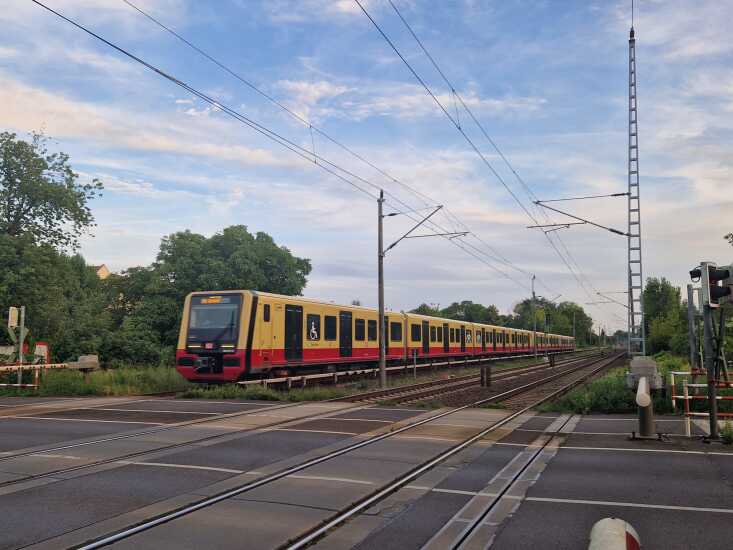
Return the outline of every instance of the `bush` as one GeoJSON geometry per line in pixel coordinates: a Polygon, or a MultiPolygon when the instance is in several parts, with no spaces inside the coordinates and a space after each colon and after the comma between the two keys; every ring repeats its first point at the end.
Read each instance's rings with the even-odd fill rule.
{"type": "Polygon", "coordinates": [[[625,375],[625,369],[615,369],[607,375],[571,392],[557,401],[543,405],[540,409],[546,411],[570,412],[576,414],[605,413],[631,413],[637,411],[634,399],[634,392],[626,388],[625,375]]]}

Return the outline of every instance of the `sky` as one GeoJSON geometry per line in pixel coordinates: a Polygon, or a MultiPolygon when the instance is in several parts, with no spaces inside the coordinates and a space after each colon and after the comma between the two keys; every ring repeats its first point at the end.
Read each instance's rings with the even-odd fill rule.
{"type": "MultiPolygon", "coordinates": [[[[626,310],[617,304],[599,304],[598,290],[625,303],[627,239],[585,224],[547,234],[525,226],[548,221],[531,200],[626,192],[627,157],[629,1],[393,0],[454,87],[452,93],[386,0],[361,2],[483,156],[479,156],[352,0],[133,0],[135,4],[295,114],[299,120],[150,21],[122,0],[46,0],[49,6],[215,100],[213,106],[26,0],[6,0],[0,18],[0,128],[22,135],[41,130],[52,138],[52,148],[67,152],[82,181],[97,178],[105,184],[104,196],[91,204],[98,225],[79,250],[89,262],[117,271],[154,261],[162,236],[187,229],[209,236],[235,223],[268,233],[298,256],[310,258],[313,266],[304,295],[336,302],[377,305],[377,188],[388,194],[384,212],[403,212],[385,219],[385,244],[392,243],[435,205],[444,206],[418,234],[471,231],[467,237],[405,239],[385,259],[386,305],[393,310],[410,309],[424,302],[444,307],[461,299],[496,305],[504,314],[529,295],[531,273],[536,275],[537,295],[580,303],[607,330],[626,329],[626,310]],[[302,157],[226,114],[224,105],[290,141],[302,157]],[[458,94],[499,149],[503,158],[459,105],[458,94]],[[311,128],[315,128],[370,162],[365,163],[311,128]],[[335,166],[341,173],[362,191],[323,169],[335,166]]],[[[722,236],[732,230],[733,46],[726,23],[733,20],[733,4],[719,1],[645,0],[636,5],[638,106],[644,275],[686,285],[688,271],[704,260],[731,263],[733,252],[722,236]]],[[[625,197],[556,203],[557,207],[625,232],[625,197]]],[[[551,212],[552,222],[573,221],[551,212]]]]}

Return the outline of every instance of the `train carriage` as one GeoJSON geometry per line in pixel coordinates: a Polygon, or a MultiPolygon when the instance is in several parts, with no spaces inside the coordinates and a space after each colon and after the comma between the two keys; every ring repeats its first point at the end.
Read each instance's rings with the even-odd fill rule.
{"type": "MultiPolygon", "coordinates": [[[[235,381],[249,376],[286,375],[305,369],[329,370],[376,364],[378,360],[378,311],[359,306],[346,306],[295,296],[286,296],[247,290],[195,292],[186,297],[176,355],[176,367],[183,376],[191,381],[214,382],[235,381]]],[[[533,351],[532,332],[401,312],[385,312],[387,361],[394,362],[415,358],[421,361],[437,358],[506,355],[533,351]]],[[[574,345],[572,338],[554,335],[548,337],[538,334],[538,349],[572,349],[574,345]]]]}

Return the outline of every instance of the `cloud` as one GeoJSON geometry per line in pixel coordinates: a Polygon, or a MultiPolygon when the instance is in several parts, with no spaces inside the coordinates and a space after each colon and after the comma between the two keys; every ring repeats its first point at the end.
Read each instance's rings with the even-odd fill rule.
{"type": "MultiPolygon", "coordinates": [[[[351,0],[269,0],[265,5],[266,12],[271,21],[278,23],[303,23],[316,20],[326,20],[340,22],[346,22],[357,16],[363,16],[360,8],[351,0]]],[[[362,0],[362,4],[368,10],[378,9],[379,4],[373,0],[362,0]]]]}
{"type": "Polygon", "coordinates": [[[177,154],[196,157],[214,158],[249,166],[304,166],[296,158],[277,154],[271,150],[235,144],[202,140],[233,132],[235,128],[240,131],[239,126],[220,120],[202,120],[200,125],[184,124],[175,120],[175,114],[143,113],[79,101],[35,87],[26,85],[4,74],[3,78],[4,84],[0,89],[0,122],[5,126],[24,132],[45,127],[47,133],[57,138],[94,139],[97,146],[120,147],[128,150],[177,154]]]}
{"type": "Polygon", "coordinates": [[[99,179],[104,185],[104,193],[113,193],[148,199],[167,200],[201,198],[201,195],[180,189],[162,189],[150,182],[138,179],[132,180],[123,179],[109,174],[99,173],[94,175],[83,172],[78,173],[83,182],[85,180],[99,179]]]}
{"type": "Polygon", "coordinates": [[[310,120],[313,109],[317,106],[319,107],[319,113],[323,111],[322,103],[327,100],[331,100],[349,91],[348,87],[331,83],[327,81],[306,81],[280,80],[274,85],[278,88],[284,91],[288,96],[288,103],[290,108],[306,120],[310,120]]]}
{"type": "MultiPolygon", "coordinates": [[[[337,118],[357,122],[376,117],[413,120],[420,118],[445,116],[421,85],[384,82],[364,82],[352,85],[338,84],[322,80],[316,81],[304,81],[282,80],[276,85],[287,94],[286,102],[297,112],[308,119],[337,118]]],[[[480,97],[475,90],[469,89],[458,92],[466,105],[478,116],[506,117],[531,115],[540,111],[548,101],[544,98],[530,96],[480,97]]],[[[451,92],[434,92],[436,97],[458,122],[468,119],[468,115],[461,107],[458,99],[451,92]]]]}

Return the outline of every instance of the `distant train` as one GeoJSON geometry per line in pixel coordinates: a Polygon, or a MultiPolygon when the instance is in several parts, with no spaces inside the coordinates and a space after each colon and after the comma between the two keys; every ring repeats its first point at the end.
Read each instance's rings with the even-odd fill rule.
{"type": "MultiPolygon", "coordinates": [[[[176,368],[187,380],[201,382],[230,382],[249,377],[267,375],[289,375],[302,370],[340,370],[354,366],[374,365],[378,360],[378,310],[358,306],[345,306],[294,296],[286,296],[247,290],[235,291],[193,292],[186,297],[176,353],[176,368]]],[[[399,362],[416,357],[421,361],[431,358],[452,358],[529,354],[534,350],[533,332],[524,330],[432,317],[409,313],[386,312],[387,362],[399,362]]],[[[574,350],[575,342],[571,336],[537,333],[537,349],[556,351],[574,350]]]]}

